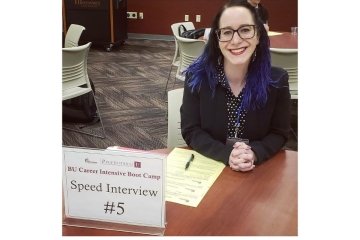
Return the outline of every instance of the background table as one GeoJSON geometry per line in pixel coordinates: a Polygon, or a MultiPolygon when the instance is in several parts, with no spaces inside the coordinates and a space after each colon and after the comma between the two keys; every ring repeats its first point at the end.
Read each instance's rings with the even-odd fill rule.
{"type": "Polygon", "coordinates": [[[273,48],[284,48],[297,49],[298,47],[298,35],[294,35],[289,32],[283,32],[282,34],[274,36],[269,36],[270,40],[270,47],[273,48]]]}
{"type": "MultiPolygon", "coordinates": [[[[253,171],[244,173],[233,171],[227,166],[223,171],[200,203],[198,207],[194,208],[170,202],[166,202],[166,215],[167,223],[165,235],[170,236],[217,236],[274,235],[297,236],[298,217],[297,182],[298,177],[297,170],[297,152],[291,151],[281,151],[275,156],[264,163],[256,167],[253,171]]],[[[106,236],[129,235],[141,235],[137,234],[115,231],[75,227],[63,226],[63,236],[106,236]]],[[[167,150],[158,150],[158,152],[170,152],[167,150]]]]}

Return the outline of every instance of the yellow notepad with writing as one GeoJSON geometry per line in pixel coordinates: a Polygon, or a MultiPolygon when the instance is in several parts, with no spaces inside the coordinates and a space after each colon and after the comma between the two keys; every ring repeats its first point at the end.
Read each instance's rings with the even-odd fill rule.
{"type": "Polygon", "coordinates": [[[193,207],[197,207],[200,202],[225,167],[225,165],[221,162],[213,160],[202,155],[193,150],[176,148],[167,156],[166,185],[166,192],[165,197],[167,201],[173,202],[193,207]],[[187,165],[189,165],[186,170],[185,167],[191,158],[192,153],[194,155],[194,159],[187,165]]]}

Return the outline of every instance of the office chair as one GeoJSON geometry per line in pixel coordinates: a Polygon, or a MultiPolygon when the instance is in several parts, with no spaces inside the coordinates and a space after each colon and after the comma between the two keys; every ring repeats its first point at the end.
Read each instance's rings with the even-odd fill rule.
{"type": "Polygon", "coordinates": [[[191,30],[195,29],[193,22],[178,22],[180,23],[175,23],[171,25],[171,27],[175,42],[175,51],[168,76],[164,93],[164,97],[166,93],[169,80],[172,70],[173,67],[179,67],[180,60],[180,56],[179,47],[177,41],[176,36],[179,36],[179,32],[178,30],[180,25],[184,25],[187,30],[191,30]]]}
{"type": "Polygon", "coordinates": [[[180,61],[179,66],[177,70],[175,80],[173,86],[174,88],[176,79],[183,81],[185,80],[185,75],[184,77],[183,71],[187,69],[189,65],[193,63],[202,53],[205,47],[206,41],[202,40],[190,39],[178,36],[176,37],[178,42],[180,55],[180,61]]]}
{"type": "Polygon", "coordinates": [[[69,27],[65,37],[65,42],[64,46],[65,48],[74,47],[78,46],[78,43],[82,33],[85,29],[83,26],[75,24],[71,24],[69,27]]]}
{"type": "Polygon", "coordinates": [[[280,67],[284,69],[288,72],[289,76],[289,88],[291,96],[291,99],[298,99],[298,50],[296,49],[288,49],[274,48],[270,48],[272,66],[275,66],[280,67]]]}
{"type": "MultiPolygon", "coordinates": [[[[284,69],[288,72],[289,78],[289,89],[292,101],[292,104],[296,104],[297,107],[298,93],[298,50],[296,49],[288,49],[274,48],[270,48],[272,66],[275,66],[280,67],[284,69]]],[[[297,134],[293,128],[294,127],[291,127],[291,131],[297,141],[297,134]]]]}
{"type": "Polygon", "coordinates": [[[180,89],[176,89],[168,91],[168,129],[167,148],[171,149],[175,147],[187,146],[181,134],[181,127],[180,108],[182,104],[183,92],[184,88],[178,88],[180,89]]]}
{"type": "Polygon", "coordinates": [[[87,61],[88,53],[92,42],[86,44],[81,46],[66,48],[62,48],[62,101],[78,97],[91,92],[94,98],[99,118],[102,128],[103,136],[98,135],[90,133],[76,129],[64,127],[62,128],[64,129],[84,134],[101,138],[105,139],[105,132],[100,113],[98,105],[95,98],[95,95],[91,87],[91,84],[89,80],[87,69],[87,61]]]}

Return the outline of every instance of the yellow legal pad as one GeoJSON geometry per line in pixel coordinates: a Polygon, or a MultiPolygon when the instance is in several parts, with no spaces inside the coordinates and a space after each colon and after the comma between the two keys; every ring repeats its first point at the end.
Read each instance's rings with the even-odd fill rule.
{"type": "Polygon", "coordinates": [[[213,160],[202,155],[193,150],[176,148],[167,156],[166,186],[166,192],[165,197],[167,201],[173,202],[193,207],[197,207],[200,202],[225,167],[225,165],[221,162],[213,160]],[[195,158],[191,162],[187,170],[184,169],[191,156],[191,154],[194,154],[195,158]]]}

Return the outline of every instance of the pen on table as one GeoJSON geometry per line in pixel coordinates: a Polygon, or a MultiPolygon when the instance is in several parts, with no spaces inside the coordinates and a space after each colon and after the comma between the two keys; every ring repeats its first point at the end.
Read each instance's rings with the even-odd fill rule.
{"type": "Polygon", "coordinates": [[[189,168],[190,164],[193,160],[194,158],[194,154],[191,154],[190,158],[186,164],[185,166],[185,170],[187,170],[189,168]]]}

